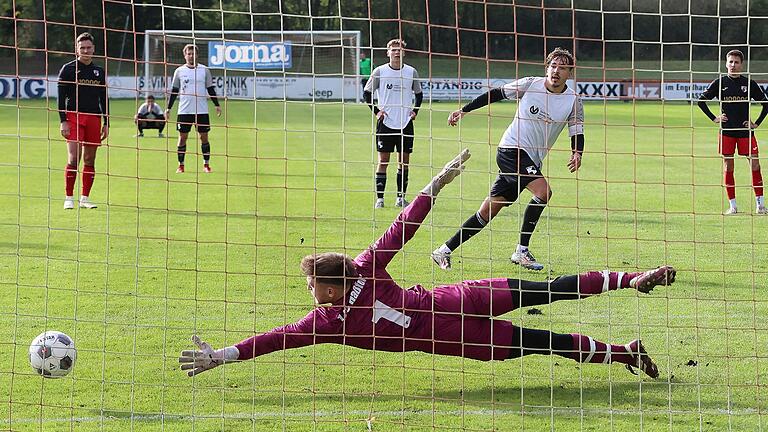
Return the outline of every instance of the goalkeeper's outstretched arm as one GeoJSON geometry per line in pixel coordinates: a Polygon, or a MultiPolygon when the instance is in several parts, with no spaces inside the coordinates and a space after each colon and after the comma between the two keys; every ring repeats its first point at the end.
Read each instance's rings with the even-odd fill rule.
{"type": "MultiPolygon", "coordinates": [[[[192,336],[197,350],[183,350],[179,358],[182,370],[186,371],[190,377],[230,362],[249,359],[276,351],[324,343],[334,343],[341,344],[345,342],[344,323],[337,319],[325,319],[327,309],[321,306],[311,311],[301,321],[276,328],[266,333],[251,337],[235,345],[216,350],[196,336],[192,336]]],[[[371,259],[381,260],[385,266],[394,255],[413,235],[431,206],[431,201],[441,190],[446,185],[455,179],[464,170],[464,164],[470,157],[469,151],[465,148],[461,153],[445,165],[422,190],[420,196],[403,211],[387,232],[370,248],[361,254],[369,254],[371,259]],[[377,245],[384,247],[377,251],[377,245]],[[374,259],[374,249],[377,253],[374,259]],[[411,218],[411,211],[415,217],[411,218]]],[[[326,303],[317,296],[318,303],[326,303]]]]}
{"type": "Polygon", "coordinates": [[[379,268],[386,268],[394,257],[415,234],[432,207],[433,200],[443,187],[452,181],[463,171],[465,162],[470,156],[469,149],[464,149],[461,153],[445,165],[439,173],[431,179],[412,203],[401,212],[387,231],[367,249],[357,256],[355,261],[362,262],[374,260],[379,268]]]}

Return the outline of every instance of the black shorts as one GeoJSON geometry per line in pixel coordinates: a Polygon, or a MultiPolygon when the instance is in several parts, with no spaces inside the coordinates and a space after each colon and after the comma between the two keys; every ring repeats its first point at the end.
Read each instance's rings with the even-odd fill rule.
{"type": "Polygon", "coordinates": [[[378,120],[376,130],[376,146],[378,152],[382,152],[391,153],[395,151],[405,153],[412,153],[414,141],[414,129],[412,119],[403,130],[389,128],[383,123],[383,118],[378,120]]]}
{"type": "Polygon", "coordinates": [[[543,177],[539,167],[534,163],[528,154],[524,150],[517,148],[497,148],[497,164],[499,168],[499,174],[491,187],[490,196],[504,196],[510,203],[516,201],[519,194],[528,184],[537,179],[543,177]]]}
{"type": "Polygon", "coordinates": [[[184,133],[190,132],[193,124],[195,124],[198,132],[203,133],[210,131],[210,123],[209,114],[178,114],[177,119],[177,131],[184,133]]]}
{"type": "Polygon", "coordinates": [[[138,127],[142,129],[161,129],[164,127],[165,119],[164,114],[138,114],[138,127]]]}

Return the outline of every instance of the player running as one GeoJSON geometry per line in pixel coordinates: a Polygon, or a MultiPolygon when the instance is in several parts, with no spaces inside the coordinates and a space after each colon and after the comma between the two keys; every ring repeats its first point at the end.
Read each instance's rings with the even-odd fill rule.
{"type": "Polygon", "coordinates": [[[169,114],[178,94],[179,100],[179,105],[177,117],[177,130],[179,134],[177,149],[178,160],[179,164],[176,172],[181,173],[185,172],[184,164],[185,160],[187,137],[194,123],[200,136],[201,150],[204,160],[203,171],[211,174],[210,159],[210,143],[208,137],[210,129],[210,120],[207,100],[209,96],[215,107],[217,116],[221,116],[221,108],[218,101],[212,77],[208,67],[197,62],[197,47],[191,43],[182,48],[186,63],[175,70],[172,82],[171,94],[167,105],[165,118],[169,118],[169,114]]]}
{"type": "Polygon", "coordinates": [[[191,376],[232,361],[245,360],[280,350],[325,343],[343,344],[365,349],[396,352],[417,351],[488,361],[510,359],[532,354],[554,354],[585,363],[620,363],[640,369],[655,379],[659,371],[638,339],[624,345],[610,345],[580,334],[558,334],[543,330],[520,328],[505,320],[492,319],[516,308],[544,304],[559,300],[577,299],[621,288],[633,288],[641,292],[649,292],[654,286],[672,284],[676,270],[665,266],[643,273],[590,272],[579,275],[561,277],[549,282],[534,282],[502,278],[468,281],[437,287],[430,291],[419,285],[404,290],[393,281],[386,268],[398,251],[412,238],[430,210],[435,196],[460,173],[470,154],[465,150],[443,168],[400,215],[383,236],[354,259],[340,253],[324,253],[306,256],[300,265],[307,278],[308,288],[319,305],[299,321],[244,340],[236,345],[217,350],[194,336],[198,351],[183,350],[180,357],[181,367],[191,376]]]}
{"type": "Polygon", "coordinates": [[[468,113],[492,103],[507,99],[518,99],[518,106],[514,119],[505,132],[499,144],[496,157],[499,173],[487,197],[476,213],[469,217],[455,234],[432,254],[433,259],[443,270],[451,269],[451,253],[485,227],[503,208],[515,202],[525,187],[534,195],[525,210],[518,244],[511,258],[512,262],[532,270],[543,270],[543,265],[538,263],[528,248],[532,234],[552,194],[549,184],[541,171],[542,162],[567,124],[570,137],[572,153],[568,166],[570,173],[580,169],[584,143],[584,114],[581,100],[577,93],[566,85],[574,65],[574,59],[570,51],[557,47],[546,57],[546,78],[526,77],[492,90],[478,97],[460,109],[451,113],[448,120],[449,125],[454,126],[468,113]]]}
{"type": "Polygon", "coordinates": [[[83,32],[75,40],[77,59],[65,64],[61,69],[58,76],[58,108],[60,119],[60,133],[67,140],[68,160],[65,172],[65,194],[64,209],[75,209],[74,190],[81,155],[83,160],[82,189],[79,204],[80,208],[94,209],[98,206],[89,199],[95,176],[95,165],[96,153],[101,143],[109,135],[109,107],[107,97],[107,84],[105,70],[92,62],[95,48],[93,35],[83,32]],[[103,126],[101,122],[102,116],[104,120],[103,126]]]}
{"type": "Polygon", "coordinates": [[[768,114],[768,100],[759,85],[753,80],[741,75],[744,57],[740,50],[730,50],[726,56],[726,66],[728,73],[713,81],[700,97],[698,106],[712,121],[721,125],[719,140],[719,151],[724,159],[724,180],[730,208],[724,214],[733,215],[738,213],[736,199],[734,173],[734,154],[737,149],[739,154],[747,157],[750,162],[752,175],[752,183],[756,199],[756,214],[768,214],[763,198],[763,183],[758,152],[758,145],[753,130],[758,127],[768,114]],[[749,113],[750,99],[762,102],[762,110],[756,122],[751,122],[749,113]],[[717,98],[721,101],[722,114],[714,115],[705,101],[717,98]]]}

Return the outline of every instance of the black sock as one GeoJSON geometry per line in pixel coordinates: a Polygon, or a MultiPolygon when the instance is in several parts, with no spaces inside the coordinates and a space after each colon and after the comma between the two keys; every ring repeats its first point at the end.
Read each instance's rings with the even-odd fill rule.
{"type": "Polygon", "coordinates": [[[546,355],[557,355],[570,358],[573,350],[573,337],[569,334],[559,334],[545,330],[521,328],[514,325],[512,347],[508,358],[512,359],[527,355],[535,354],[546,355]]]}
{"type": "Polygon", "coordinates": [[[166,122],[162,122],[159,124],[159,128],[158,132],[159,134],[163,132],[164,129],[166,124],[164,123],[166,122]]]}
{"type": "Polygon", "coordinates": [[[529,203],[524,213],[523,222],[521,227],[520,240],[519,244],[522,246],[528,247],[532,234],[534,231],[541,215],[547,203],[534,196],[529,203]]]}
{"type": "Polygon", "coordinates": [[[382,173],[375,173],[375,185],[376,189],[377,197],[383,199],[386,186],[387,177],[387,173],[386,172],[382,173]]]}
{"type": "Polygon", "coordinates": [[[488,223],[477,213],[467,219],[460,229],[444,244],[452,251],[459,247],[464,242],[468,240],[485,227],[488,223]]]}
{"type": "Polygon", "coordinates": [[[404,197],[407,191],[408,181],[408,170],[402,170],[398,169],[397,174],[397,183],[398,197],[404,197]]]}
{"type": "Polygon", "coordinates": [[[186,150],[186,144],[177,147],[177,152],[178,160],[180,165],[184,165],[185,156],[186,150]]]}
{"type": "Polygon", "coordinates": [[[524,307],[549,304],[561,300],[573,300],[581,298],[579,291],[579,275],[568,275],[558,277],[552,280],[540,282],[515,279],[508,279],[508,285],[512,293],[513,299],[517,307],[524,307]]]}
{"type": "Polygon", "coordinates": [[[210,159],[210,146],[209,142],[207,142],[201,144],[201,150],[205,164],[208,164],[210,159]]]}

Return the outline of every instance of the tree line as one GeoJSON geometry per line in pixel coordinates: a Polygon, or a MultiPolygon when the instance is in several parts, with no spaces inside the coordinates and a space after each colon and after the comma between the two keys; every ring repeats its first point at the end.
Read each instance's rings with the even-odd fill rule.
{"type": "MultiPolygon", "coordinates": [[[[744,48],[754,59],[768,60],[768,50],[759,47],[768,44],[768,0],[736,0],[725,2],[714,0],[631,0],[606,2],[593,0],[499,0],[492,3],[450,0],[191,0],[169,0],[161,2],[155,0],[79,0],[63,2],[41,2],[37,0],[0,0],[0,58],[14,58],[18,47],[19,64],[40,59],[40,52],[71,53],[74,36],[81,31],[91,31],[108,57],[136,62],[143,58],[143,32],[148,29],[201,30],[360,30],[364,47],[381,47],[392,37],[403,37],[412,50],[439,55],[496,60],[541,60],[542,53],[557,45],[573,49],[580,60],[627,61],[647,56],[692,60],[699,58],[718,59],[730,48],[744,48]]],[[[0,69],[6,74],[16,62],[3,61],[0,69]]]]}

